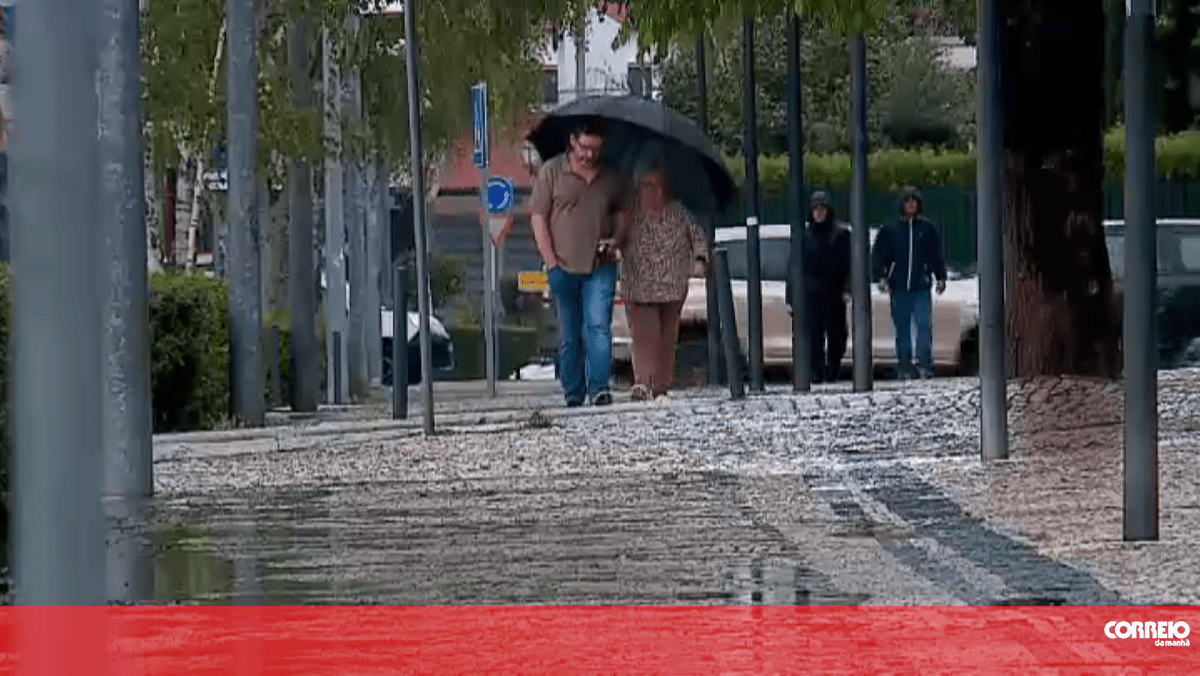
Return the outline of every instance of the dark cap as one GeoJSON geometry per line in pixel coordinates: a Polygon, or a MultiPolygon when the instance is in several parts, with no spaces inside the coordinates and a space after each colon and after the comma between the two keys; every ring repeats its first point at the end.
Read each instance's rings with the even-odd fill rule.
{"type": "Polygon", "coordinates": [[[811,207],[822,206],[829,207],[831,203],[828,194],[824,191],[817,191],[812,194],[810,201],[811,207]]]}

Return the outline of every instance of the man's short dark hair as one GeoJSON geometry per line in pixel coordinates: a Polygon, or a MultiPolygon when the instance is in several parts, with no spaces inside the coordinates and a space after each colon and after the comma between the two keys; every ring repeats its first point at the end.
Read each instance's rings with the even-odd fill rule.
{"type": "Polygon", "coordinates": [[[602,137],[606,134],[606,122],[604,118],[594,116],[580,117],[571,127],[571,137],[583,135],[602,137]]]}

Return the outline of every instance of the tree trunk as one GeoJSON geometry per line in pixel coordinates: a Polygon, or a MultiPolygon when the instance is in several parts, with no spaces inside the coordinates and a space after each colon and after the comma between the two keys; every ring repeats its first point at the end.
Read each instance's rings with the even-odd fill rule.
{"type": "Polygon", "coordinates": [[[1120,377],[1120,314],[1114,300],[1112,279],[1102,225],[1102,134],[1104,113],[1105,20],[1102,3],[1091,0],[1003,0],[1007,23],[1003,40],[1005,93],[1006,225],[1008,301],[1006,305],[1013,377],[1074,375],[1113,378],[1120,377]]]}

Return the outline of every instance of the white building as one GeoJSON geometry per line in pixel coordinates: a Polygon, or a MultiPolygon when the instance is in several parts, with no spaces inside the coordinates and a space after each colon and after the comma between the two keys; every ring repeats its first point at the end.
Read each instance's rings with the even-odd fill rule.
{"type": "MultiPolygon", "coordinates": [[[[638,93],[656,99],[661,98],[661,84],[658,69],[651,64],[648,57],[642,65],[637,62],[637,34],[632,34],[626,43],[617,43],[626,14],[624,7],[614,3],[605,3],[603,9],[591,12],[586,23],[586,37],[583,43],[583,95],[638,93]]],[[[543,50],[542,59],[544,75],[543,104],[547,109],[578,97],[579,46],[569,31],[550,30],[551,36],[543,50]]]]}

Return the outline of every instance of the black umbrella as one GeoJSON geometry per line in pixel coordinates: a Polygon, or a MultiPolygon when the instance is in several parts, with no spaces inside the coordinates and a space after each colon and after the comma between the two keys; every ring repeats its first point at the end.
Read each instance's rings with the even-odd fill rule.
{"type": "Polygon", "coordinates": [[[581,117],[601,117],[608,122],[605,138],[605,160],[608,165],[628,172],[640,158],[652,152],[664,162],[671,192],[693,212],[714,216],[721,214],[738,195],[738,187],[720,155],[707,137],[693,121],[662,104],[636,95],[618,96],[601,96],[580,98],[560,106],[550,113],[527,137],[545,161],[566,151],[569,134],[581,117]]]}

